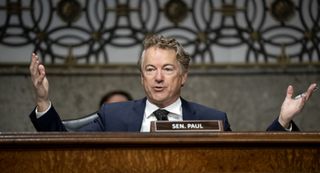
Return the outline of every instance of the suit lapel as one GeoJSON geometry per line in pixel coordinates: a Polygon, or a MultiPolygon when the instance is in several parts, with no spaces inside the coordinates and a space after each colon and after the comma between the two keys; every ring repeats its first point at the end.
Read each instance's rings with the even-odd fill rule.
{"type": "MultiPolygon", "coordinates": [[[[128,124],[128,131],[140,131],[144,115],[145,108],[146,104],[146,98],[145,98],[138,100],[134,101],[132,111],[132,116],[130,116],[130,121],[128,124]]],[[[182,98],[181,97],[182,104],[182,108],[183,120],[197,120],[196,113],[189,102],[188,102],[182,98]]]]}
{"type": "Polygon", "coordinates": [[[182,98],[181,97],[182,106],[182,110],[183,120],[195,120],[197,119],[196,114],[196,113],[189,102],[188,102],[182,98]]]}
{"type": "Polygon", "coordinates": [[[145,98],[138,100],[134,101],[132,111],[132,115],[130,115],[130,122],[128,124],[128,131],[140,131],[144,115],[145,108],[146,104],[146,98],[145,98]]]}

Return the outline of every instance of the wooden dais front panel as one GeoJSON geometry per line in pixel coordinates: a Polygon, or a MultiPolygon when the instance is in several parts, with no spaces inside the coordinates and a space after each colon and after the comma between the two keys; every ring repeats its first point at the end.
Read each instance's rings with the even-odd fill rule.
{"type": "Polygon", "coordinates": [[[5,173],[22,172],[26,173],[43,172],[53,172],[57,173],[70,172],[102,172],[117,173],[122,172],[139,173],[143,172],[154,173],[164,172],[195,173],[220,172],[242,172],[285,172],[289,173],[300,172],[320,172],[320,133],[267,133],[263,132],[241,133],[230,132],[226,133],[163,133],[159,134],[155,133],[1,133],[0,138],[0,172],[5,173]]]}

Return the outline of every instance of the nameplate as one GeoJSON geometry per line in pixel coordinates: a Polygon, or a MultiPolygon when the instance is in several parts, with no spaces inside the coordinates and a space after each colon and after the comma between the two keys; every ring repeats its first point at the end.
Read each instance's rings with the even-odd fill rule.
{"type": "Polygon", "coordinates": [[[153,132],[217,132],[224,131],[222,121],[220,120],[187,120],[185,121],[153,121],[151,122],[150,131],[153,132]]]}

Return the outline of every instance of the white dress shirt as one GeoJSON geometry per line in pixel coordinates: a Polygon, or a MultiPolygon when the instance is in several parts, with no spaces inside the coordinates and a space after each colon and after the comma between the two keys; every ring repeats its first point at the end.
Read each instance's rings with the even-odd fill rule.
{"type": "Polygon", "coordinates": [[[41,112],[39,112],[37,107],[36,106],[35,113],[37,118],[39,118],[49,111],[49,110],[51,107],[51,101],[49,101],[49,106],[45,111],[41,112]]]}
{"type": "MultiPolygon", "coordinates": [[[[147,100],[146,103],[143,120],[140,132],[150,132],[150,127],[151,121],[158,121],[153,113],[155,110],[159,109],[159,107],[147,100]]],[[[179,97],[175,102],[168,106],[164,108],[160,108],[167,110],[169,112],[168,116],[168,120],[171,121],[181,121],[183,120],[182,113],[182,109],[181,100],[179,97]]]]}

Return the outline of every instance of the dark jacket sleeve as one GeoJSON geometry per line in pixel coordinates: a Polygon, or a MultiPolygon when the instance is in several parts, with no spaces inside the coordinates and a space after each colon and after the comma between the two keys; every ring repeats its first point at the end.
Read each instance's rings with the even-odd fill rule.
{"type": "MultiPolygon", "coordinates": [[[[286,131],[286,129],[278,122],[278,118],[277,117],[267,129],[266,131],[286,131]]],[[[292,127],[292,131],[300,131],[300,130],[296,124],[292,121],[291,120],[292,127]]]]}
{"type": "Polygon", "coordinates": [[[232,131],[231,126],[230,128],[230,124],[227,117],[226,113],[225,112],[225,117],[223,123],[224,121],[224,131],[232,131]]]}
{"type": "Polygon", "coordinates": [[[37,131],[67,131],[62,123],[60,118],[53,106],[48,110],[48,112],[43,115],[39,118],[36,117],[35,109],[33,110],[29,116],[34,126],[37,131]]]}

